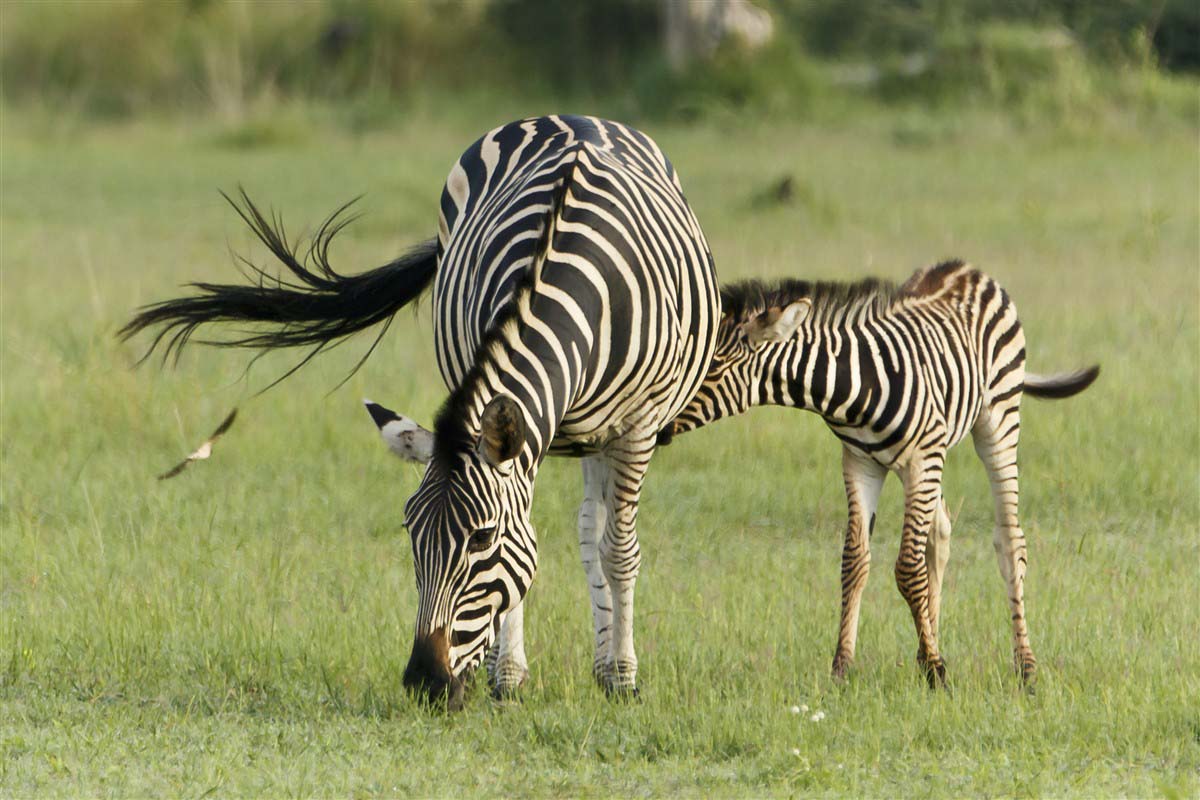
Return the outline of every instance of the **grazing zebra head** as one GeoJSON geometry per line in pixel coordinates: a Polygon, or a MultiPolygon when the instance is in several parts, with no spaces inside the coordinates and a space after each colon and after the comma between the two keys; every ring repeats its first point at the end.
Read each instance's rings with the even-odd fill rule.
{"type": "Polygon", "coordinates": [[[452,709],[461,703],[464,673],[479,664],[494,640],[504,615],[523,598],[536,571],[536,534],[529,520],[533,475],[521,457],[526,437],[525,412],[513,398],[500,393],[484,405],[476,425],[464,424],[471,416],[469,405],[453,396],[439,415],[434,433],[374,402],[365,403],[389,448],[402,458],[427,464],[426,475],[405,508],[405,523],[411,535],[419,601],[413,649],[404,677],[405,687],[426,691],[432,701],[447,695],[452,709]]]}

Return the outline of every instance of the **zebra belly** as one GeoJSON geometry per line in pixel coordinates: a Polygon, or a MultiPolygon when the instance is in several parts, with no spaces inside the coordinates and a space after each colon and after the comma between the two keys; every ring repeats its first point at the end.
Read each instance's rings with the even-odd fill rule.
{"type": "Polygon", "coordinates": [[[971,408],[963,409],[964,413],[951,413],[951,419],[945,419],[941,407],[927,407],[924,414],[915,415],[911,418],[923,420],[923,424],[909,426],[898,436],[894,429],[879,433],[867,426],[842,424],[826,419],[827,426],[839,439],[862,455],[892,469],[900,469],[907,465],[913,456],[921,452],[923,443],[927,446],[932,445],[944,452],[960,442],[973,427],[980,411],[980,404],[978,400],[971,408]],[[931,443],[929,434],[937,434],[931,443]]]}
{"type": "Polygon", "coordinates": [[[862,456],[891,469],[900,469],[906,465],[915,451],[917,439],[916,435],[906,434],[901,442],[887,446],[880,447],[882,438],[868,428],[853,426],[840,426],[827,420],[827,426],[843,443],[862,456]]]}
{"type": "Polygon", "coordinates": [[[564,420],[552,445],[580,447],[587,451],[599,451],[608,443],[631,436],[655,436],[669,417],[665,414],[660,400],[653,396],[641,398],[637,403],[624,403],[616,409],[604,409],[604,413],[576,417],[571,421],[564,420]]]}

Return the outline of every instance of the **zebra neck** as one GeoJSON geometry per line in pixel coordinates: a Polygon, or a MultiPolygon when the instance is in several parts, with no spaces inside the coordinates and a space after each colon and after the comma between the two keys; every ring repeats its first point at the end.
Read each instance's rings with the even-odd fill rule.
{"type": "Polygon", "coordinates": [[[854,334],[849,324],[841,322],[804,329],[798,337],[780,345],[764,348],[760,355],[759,374],[753,405],[778,405],[814,411],[830,422],[845,423],[845,402],[850,392],[854,367],[854,334]]]}
{"type": "Polygon", "coordinates": [[[551,354],[540,353],[540,347],[529,343],[530,336],[522,335],[521,326],[509,322],[504,334],[496,337],[482,349],[477,363],[468,373],[453,395],[460,396],[461,419],[468,436],[477,438],[481,432],[483,411],[494,398],[504,395],[514,400],[524,413],[525,429],[525,446],[517,460],[523,472],[534,471],[548,452],[567,409],[574,400],[574,394],[564,388],[575,384],[568,377],[573,373],[568,365],[558,364],[551,354]]]}

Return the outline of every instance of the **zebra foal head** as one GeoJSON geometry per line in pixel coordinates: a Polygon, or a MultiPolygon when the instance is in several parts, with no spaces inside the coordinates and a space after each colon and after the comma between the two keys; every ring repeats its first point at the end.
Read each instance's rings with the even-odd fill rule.
{"type": "Polygon", "coordinates": [[[763,354],[763,349],[770,344],[788,341],[795,336],[811,310],[811,301],[807,298],[801,298],[783,305],[770,305],[763,308],[725,310],[718,329],[718,337],[714,358],[706,378],[705,384],[727,384],[731,381],[747,385],[746,370],[750,369],[763,354]]]}
{"type": "Polygon", "coordinates": [[[690,403],[659,435],[659,445],[668,443],[674,435],[698,428],[724,417],[742,413],[755,403],[755,394],[762,380],[762,374],[772,360],[788,357],[783,348],[771,348],[770,345],[786,342],[796,337],[803,323],[810,318],[811,302],[808,298],[799,298],[783,303],[770,303],[753,306],[734,304],[732,308],[725,306],[719,326],[715,350],[703,382],[690,403]]]}
{"type": "Polygon", "coordinates": [[[478,426],[443,425],[444,410],[435,433],[371,401],[364,401],[386,444],[399,457],[428,465],[421,484],[405,505],[405,523],[411,536],[418,593],[418,608],[412,653],[404,675],[404,685],[438,703],[445,697],[451,710],[461,707],[464,675],[480,663],[495,639],[503,616],[523,598],[536,570],[536,538],[529,517],[533,476],[520,464],[526,433],[524,410],[510,397],[500,394],[487,403],[478,418],[478,426]]]}

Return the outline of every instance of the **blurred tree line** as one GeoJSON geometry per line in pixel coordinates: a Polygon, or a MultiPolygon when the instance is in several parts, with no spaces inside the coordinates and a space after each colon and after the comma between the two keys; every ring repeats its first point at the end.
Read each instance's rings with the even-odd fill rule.
{"type": "Polygon", "coordinates": [[[418,93],[443,94],[481,90],[556,99],[574,106],[602,98],[636,116],[701,115],[713,107],[752,108],[775,113],[800,113],[832,94],[856,93],[883,100],[1076,108],[1107,98],[1141,98],[1170,83],[1172,100],[1192,114],[1200,54],[1200,3],[1190,0],[825,0],[591,0],[583,3],[554,0],[311,0],[294,3],[248,3],[231,0],[101,0],[85,3],[5,1],[0,7],[0,79],[7,104],[42,103],[102,115],[199,108],[236,116],[255,104],[293,98],[338,102],[362,97],[391,101],[418,93]],[[749,16],[754,35],[723,23],[737,5],[749,16]]]}

